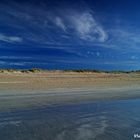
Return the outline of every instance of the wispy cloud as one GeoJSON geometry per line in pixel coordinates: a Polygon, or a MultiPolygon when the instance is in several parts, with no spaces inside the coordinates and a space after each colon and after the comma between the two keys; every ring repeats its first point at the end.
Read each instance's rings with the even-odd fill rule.
{"type": "Polygon", "coordinates": [[[0,59],[12,59],[10,60],[14,59],[18,59],[16,60],[22,59],[27,60],[32,59],[36,59],[31,57],[25,56],[8,56],[4,55],[6,56],[0,56],[0,59]]]}
{"type": "Polygon", "coordinates": [[[107,33],[106,33],[101,25],[99,25],[93,16],[93,15],[88,12],[83,12],[82,14],[80,13],[75,13],[71,16],[70,20],[71,18],[71,22],[73,25],[73,27],[77,33],[78,36],[82,39],[88,41],[102,42],[106,41],[108,37],[107,33]]]}
{"type": "Polygon", "coordinates": [[[63,22],[63,21],[60,17],[56,17],[55,20],[56,25],[62,29],[62,30],[66,31],[66,26],[63,22]]]}
{"type": "Polygon", "coordinates": [[[140,34],[137,30],[133,29],[130,29],[126,27],[121,27],[119,28],[113,28],[108,31],[111,37],[110,41],[109,42],[110,46],[112,44],[116,44],[116,48],[117,47],[120,49],[124,49],[125,51],[126,52],[131,50],[131,52],[136,51],[134,52],[139,51],[140,51],[139,44],[140,46],[140,39],[139,41],[140,35],[140,34]]]}
{"type": "MultiPolygon", "coordinates": [[[[34,43],[41,43],[45,45],[47,44],[47,42],[55,44],[61,43],[62,44],[71,43],[71,39],[73,42],[73,44],[78,44],[83,41],[86,43],[96,43],[94,42],[104,43],[108,38],[107,32],[106,31],[103,27],[102,23],[95,18],[92,11],[93,10],[89,10],[88,6],[83,4],[83,8],[80,12],[78,7],[72,9],[64,7],[59,6],[56,8],[52,9],[46,8],[45,4],[40,5],[36,5],[29,3],[31,2],[24,3],[23,1],[22,6],[19,2],[15,1],[13,3],[9,2],[1,7],[0,11],[5,13],[7,17],[2,21],[5,22],[14,29],[17,30],[19,35],[25,39],[23,40],[29,42],[34,43]],[[7,23],[7,19],[9,20],[9,24],[7,23]],[[67,39],[63,37],[67,35],[67,39]],[[15,17],[12,20],[11,17],[15,17]],[[7,9],[9,10],[4,10],[7,9]]],[[[22,40],[20,37],[13,37],[2,35],[0,37],[2,41],[9,42],[21,42],[22,40]]]]}
{"type": "Polygon", "coordinates": [[[21,37],[13,36],[8,36],[0,33],[0,41],[2,41],[10,43],[17,43],[22,42],[22,38],[21,37]]]}

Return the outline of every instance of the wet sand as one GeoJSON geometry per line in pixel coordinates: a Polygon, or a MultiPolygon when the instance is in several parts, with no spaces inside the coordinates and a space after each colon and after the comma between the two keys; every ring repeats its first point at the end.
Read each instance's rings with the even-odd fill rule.
{"type": "Polygon", "coordinates": [[[70,105],[59,106],[43,107],[33,109],[25,110],[21,110],[6,112],[0,112],[0,136],[1,140],[24,140],[22,139],[29,140],[131,140],[135,139],[133,134],[139,134],[140,111],[139,106],[140,100],[120,100],[122,101],[116,100],[118,101],[100,101],[88,103],[81,103],[70,105]]]}
{"type": "Polygon", "coordinates": [[[140,98],[140,74],[134,73],[130,73],[128,74],[124,73],[120,74],[102,73],[97,73],[87,72],[81,73],[71,72],[53,71],[51,72],[29,73],[0,73],[0,110],[22,109],[34,107],[53,105],[64,104],[74,103],[81,102],[88,102],[98,100],[108,100],[127,99],[131,99],[140,98]]]}

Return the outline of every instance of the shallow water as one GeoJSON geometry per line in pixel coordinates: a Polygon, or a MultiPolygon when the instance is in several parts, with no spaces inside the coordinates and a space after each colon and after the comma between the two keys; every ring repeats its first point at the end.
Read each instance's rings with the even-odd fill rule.
{"type": "Polygon", "coordinates": [[[11,112],[0,112],[0,140],[130,140],[134,139],[134,134],[140,134],[140,100],[123,100],[121,101],[115,101],[97,102],[80,104],[61,106],[44,107],[36,109],[30,110],[26,110],[11,112]]]}

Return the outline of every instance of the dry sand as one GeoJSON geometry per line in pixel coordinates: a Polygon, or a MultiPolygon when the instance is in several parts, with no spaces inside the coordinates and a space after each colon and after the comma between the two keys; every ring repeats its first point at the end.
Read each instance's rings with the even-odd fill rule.
{"type": "Polygon", "coordinates": [[[0,73],[0,110],[19,109],[34,107],[37,107],[45,105],[73,103],[80,102],[89,101],[102,100],[125,99],[136,98],[140,98],[140,74],[134,73],[125,74],[125,73],[120,74],[102,73],[95,73],[89,72],[79,73],[73,72],[51,71],[53,72],[30,73],[0,73]]]}

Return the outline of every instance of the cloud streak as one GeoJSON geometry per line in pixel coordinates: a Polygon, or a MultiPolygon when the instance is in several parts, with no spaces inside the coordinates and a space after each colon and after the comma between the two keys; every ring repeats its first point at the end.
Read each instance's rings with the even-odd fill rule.
{"type": "Polygon", "coordinates": [[[64,31],[66,31],[66,26],[63,22],[63,21],[60,17],[56,17],[55,20],[56,25],[64,31]]]}
{"type": "Polygon", "coordinates": [[[0,33],[0,41],[6,42],[9,43],[18,43],[22,42],[22,38],[21,37],[13,36],[8,36],[0,33]]]}

